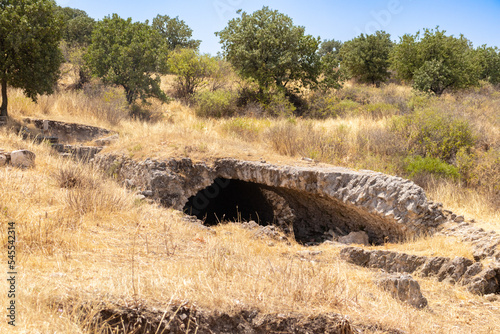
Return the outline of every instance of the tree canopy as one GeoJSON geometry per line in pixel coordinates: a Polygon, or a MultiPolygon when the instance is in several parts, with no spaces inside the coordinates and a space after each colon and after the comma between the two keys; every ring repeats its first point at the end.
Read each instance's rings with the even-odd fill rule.
{"type": "Polygon", "coordinates": [[[81,46],[90,44],[91,39],[92,31],[95,25],[95,20],[87,15],[85,11],[68,7],[58,7],[57,12],[59,14],[62,16],[64,23],[63,36],[63,40],[64,40],[71,45],[77,45],[81,46]]]}
{"type": "Polygon", "coordinates": [[[321,44],[318,53],[321,58],[327,54],[332,54],[334,57],[339,58],[340,50],[343,44],[341,41],[333,39],[329,40],[325,39],[321,44]]]}
{"type": "Polygon", "coordinates": [[[475,50],[474,60],[479,66],[479,79],[487,81],[493,84],[500,84],[500,50],[496,47],[487,47],[485,44],[475,50]]]}
{"type": "Polygon", "coordinates": [[[393,45],[389,34],[383,31],[378,31],[374,34],[370,35],[362,35],[344,43],[341,49],[340,56],[342,60],[341,66],[345,66],[350,76],[357,78],[359,81],[374,84],[379,84],[385,81],[390,77],[389,66],[390,65],[389,58],[390,52],[393,45]]]}
{"type": "Polygon", "coordinates": [[[2,94],[2,103],[0,109],[2,116],[7,116],[7,85],[23,89],[26,96],[36,101],[38,94],[52,93],[59,76],[59,68],[63,58],[58,46],[61,36],[63,22],[55,13],[55,2],[51,0],[0,0],[0,81],[2,94]]]}
{"type": "Polygon", "coordinates": [[[202,83],[205,78],[211,76],[216,70],[218,66],[217,60],[207,55],[200,55],[196,50],[190,49],[178,49],[171,53],[168,60],[169,72],[178,76],[176,82],[178,95],[181,97],[192,95],[197,87],[202,83]]]}
{"type": "Polygon", "coordinates": [[[413,81],[414,88],[440,95],[448,88],[455,89],[468,87],[476,84],[479,77],[478,73],[479,69],[478,64],[474,62],[472,45],[462,34],[460,37],[446,36],[445,31],[437,30],[425,29],[422,38],[419,31],[414,35],[407,34],[400,38],[400,42],[395,46],[391,55],[392,67],[399,78],[409,82],[413,81]]]}
{"type": "Polygon", "coordinates": [[[216,34],[220,39],[224,56],[234,67],[242,77],[255,79],[262,91],[274,84],[282,88],[287,88],[287,84],[293,81],[300,81],[304,86],[316,83],[321,70],[320,56],[316,53],[320,40],[304,33],[304,27],[294,25],[291,18],[275,10],[270,10],[267,6],[250,14],[241,11],[241,17],[230,20],[226,28],[216,34]]]}
{"type": "Polygon", "coordinates": [[[171,18],[166,15],[157,15],[152,22],[152,27],[157,30],[161,34],[168,44],[169,49],[173,50],[177,48],[186,48],[197,49],[202,41],[191,39],[192,34],[192,30],[183,20],[179,20],[179,17],[171,18]]]}
{"type": "Polygon", "coordinates": [[[157,73],[161,72],[161,66],[168,51],[164,42],[158,31],[145,23],[133,22],[131,18],[125,19],[120,18],[116,13],[98,22],[92,34],[92,41],[85,56],[86,61],[94,76],[100,77],[104,83],[120,85],[125,89],[126,97],[129,104],[140,98],[144,101],[150,97],[156,97],[162,100],[168,99],[160,88],[160,78],[157,73]]]}

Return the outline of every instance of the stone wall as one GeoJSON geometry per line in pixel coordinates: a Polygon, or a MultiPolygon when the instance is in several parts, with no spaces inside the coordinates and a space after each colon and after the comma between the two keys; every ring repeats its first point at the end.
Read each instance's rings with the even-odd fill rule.
{"type": "Polygon", "coordinates": [[[339,235],[345,235],[352,231],[366,231],[372,243],[381,243],[388,240],[397,240],[409,235],[423,233],[433,233],[438,226],[446,220],[440,206],[428,201],[422,188],[407,180],[371,171],[357,171],[336,167],[329,168],[278,166],[265,163],[244,161],[232,159],[219,159],[208,165],[204,163],[194,163],[189,159],[173,159],[158,161],[149,159],[139,162],[121,156],[107,155],[96,155],[94,163],[130,187],[134,187],[166,206],[182,210],[190,198],[201,195],[211,200],[215,200],[219,191],[223,191],[224,181],[220,185],[214,184],[215,180],[238,180],[250,183],[262,190],[263,194],[272,192],[272,196],[266,195],[276,212],[285,212],[296,233],[308,238],[317,238],[327,231],[332,230],[339,235]],[[283,201],[289,207],[283,209],[283,201]],[[276,203],[282,203],[278,209],[276,203]]]}
{"type": "Polygon", "coordinates": [[[109,130],[102,128],[87,125],[49,120],[27,118],[23,121],[28,124],[33,124],[36,128],[46,132],[52,136],[58,137],[59,141],[67,143],[74,142],[82,142],[105,136],[110,134],[109,130]]]}

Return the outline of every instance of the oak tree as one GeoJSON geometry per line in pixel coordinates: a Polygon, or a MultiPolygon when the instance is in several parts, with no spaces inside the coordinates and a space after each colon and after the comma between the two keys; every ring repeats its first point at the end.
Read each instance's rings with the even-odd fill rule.
{"type": "Polygon", "coordinates": [[[52,93],[59,77],[59,69],[63,59],[62,55],[58,47],[63,25],[61,18],[55,14],[55,2],[51,0],[0,0],[0,81],[2,102],[0,109],[0,116],[8,116],[7,109],[8,105],[7,86],[23,89],[25,95],[36,102],[38,95],[52,93]]]}

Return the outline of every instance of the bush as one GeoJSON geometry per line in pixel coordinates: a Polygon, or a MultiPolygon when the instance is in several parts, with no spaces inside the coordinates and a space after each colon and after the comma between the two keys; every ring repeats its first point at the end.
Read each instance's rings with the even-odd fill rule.
{"type": "Polygon", "coordinates": [[[268,99],[263,104],[265,112],[270,116],[277,117],[289,117],[294,115],[296,108],[288,99],[283,92],[278,91],[269,95],[268,99]]]}
{"type": "Polygon", "coordinates": [[[423,157],[418,155],[416,156],[411,156],[407,157],[404,161],[404,167],[406,172],[408,172],[410,177],[414,177],[424,173],[434,174],[445,177],[455,179],[459,179],[459,172],[458,168],[443,161],[437,158],[423,157]]]}
{"type": "Polygon", "coordinates": [[[426,157],[438,158],[449,163],[454,162],[457,152],[462,148],[468,151],[475,143],[476,139],[467,120],[433,110],[428,109],[416,112],[410,115],[394,117],[392,121],[391,128],[402,137],[407,140],[408,148],[412,154],[420,155],[426,157]]]}
{"type": "Polygon", "coordinates": [[[232,116],[236,113],[237,109],[236,103],[237,101],[237,96],[234,92],[225,90],[218,90],[216,91],[206,91],[197,93],[195,99],[197,103],[196,110],[196,114],[201,117],[228,117],[232,116]]]}
{"type": "Polygon", "coordinates": [[[327,93],[319,91],[314,91],[309,95],[308,99],[309,109],[305,112],[304,116],[312,118],[319,119],[334,118],[339,116],[339,112],[336,106],[338,103],[338,98],[330,93],[327,93]]]}
{"type": "Polygon", "coordinates": [[[168,61],[167,61],[170,73],[177,75],[175,86],[176,96],[180,98],[184,98],[189,97],[194,94],[196,90],[203,84],[206,79],[216,73],[219,66],[218,61],[208,55],[200,55],[197,50],[189,49],[178,49],[170,54],[168,61]]]}

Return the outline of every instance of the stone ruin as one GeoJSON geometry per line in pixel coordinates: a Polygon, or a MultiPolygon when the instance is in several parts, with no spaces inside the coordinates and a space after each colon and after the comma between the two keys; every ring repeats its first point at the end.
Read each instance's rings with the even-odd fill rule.
{"type": "Polygon", "coordinates": [[[278,166],[265,163],[244,161],[233,159],[217,159],[211,166],[204,163],[194,163],[189,159],[157,161],[149,159],[139,162],[120,156],[98,154],[92,162],[131,188],[137,188],[144,195],[160,202],[164,205],[195,216],[209,225],[224,221],[255,221],[262,225],[276,225],[287,231],[291,231],[299,242],[320,242],[326,240],[325,236],[342,237],[352,232],[365,231],[371,244],[380,244],[387,241],[397,241],[416,234],[433,233],[439,225],[447,219],[439,205],[428,201],[422,188],[405,179],[371,171],[357,171],[336,167],[327,168],[278,166]]]}

